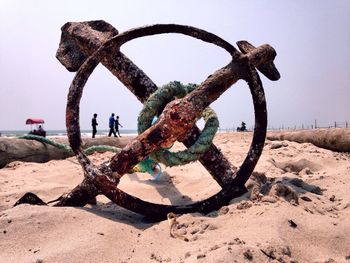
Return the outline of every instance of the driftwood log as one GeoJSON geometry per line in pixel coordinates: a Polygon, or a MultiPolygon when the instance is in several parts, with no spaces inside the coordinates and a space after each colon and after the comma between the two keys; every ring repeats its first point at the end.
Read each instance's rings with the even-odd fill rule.
{"type": "MultiPolygon", "coordinates": [[[[74,154],[50,145],[33,140],[29,140],[16,138],[0,138],[0,168],[4,167],[9,163],[15,161],[35,162],[39,163],[43,163],[51,160],[55,160],[64,159],[68,157],[73,156],[74,154]]],[[[105,145],[114,146],[120,148],[125,147],[133,138],[131,135],[130,137],[116,138],[109,137],[85,138],[82,143],[82,148],[85,149],[91,146],[98,145],[105,145]]],[[[57,142],[69,145],[68,139],[63,138],[55,139],[56,143],[57,142]]]]}
{"type": "Polygon", "coordinates": [[[256,48],[244,40],[237,43],[243,54],[236,50],[232,45],[213,34],[193,27],[177,25],[156,25],[133,29],[120,34],[111,26],[103,21],[93,21],[81,23],[68,23],[62,27],[62,37],[57,57],[70,71],[78,70],[69,90],[66,114],[66,124],[70,144],[85,172],[85,180],[55,205],[83,205],[97,194],[102,193],[115,203],[136,212],[155,219],[165,218],[167,213],[172,212],[178,213],[195,212],[209,212],[226,204],[233,198],[238,196],[246,191],[244,184],[252,172],[262,152],[266,134],[267,118],[266,105],[263,88],[255,67],[272,80],[278,80],[279,74],[273,63],[276,54],[272,46],[266,45],[256,48]],[[138,136],[119,153],[114,156],[109,163],[105,163],[97,167],[92,164],[82,151],[79,121],[79,105],[85,83],[96,66],[101,62],[129,88],[138,98],[142,103],[156,89],[156,85],[124,55],[119,50],[121,45],[135,38],[162,33],[178,33],[188,35],[216,45],[223,48],[231,54],[232,60],[229,64],[211,75],[195,90],[182,99],[177,99],[166,105],[163,112],[155,124],[143,133],[138,136]],[[213,145],[200,162],[206,167],[213,177],[222,187],[221,191],[208,199],[188,205],[181,206],[163,205],[146,202],[121,191],[117,186],[121,177],[131,168],[154,151],[172,144],[177,140],[188,146],[194,143],[199,133],[195,123],[201,112],[221,95],[226,90],[239,79],[247,80],[252,95],[255,113],[255,127],[253,139],[249,152],[241,167],[236,171],[218,149],[213,145]]]}
{"type": "Polygon", "coordinates": [[[333,129],[323,129],[311,130],[289,131],[283,131],[269,132],[267,136],[268,140],[285,140],[292,141],[300,143],[311,143],[318,147],[334,151],[341,152],[350,152],[350,129],[342,128],[337,128],[333,129]]]}

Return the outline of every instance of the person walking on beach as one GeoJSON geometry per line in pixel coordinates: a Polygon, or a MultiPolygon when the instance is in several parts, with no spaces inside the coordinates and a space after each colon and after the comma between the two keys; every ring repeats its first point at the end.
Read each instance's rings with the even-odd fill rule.
{"type": "Polygon", "coordinates": [[[120,133],[119,132],[119,126],[123,127],[119,122],[119,116],[117,116],[115,122],[115,130],[117,134],[118,132],[119,137],[121,137],[120,133]]]}
{"type": "Polygon", "coordinates": [[[116,134],[114,127],[115,123],[115,119],[114,118],[115,115],[116,114],[112,113],[109,119],[109,126],[110,130],[108,136],[110,137],[113,132],[114,137],[117,137],[116,134]]]}
{"type": "Polygon", "coordinates": [[[97,125],[98,125],[97,121],[96,117],[97,119],[97,115],[95,112],[92,119],[92,138],[95,138],[95,136],[97,132],[97,125]]]}

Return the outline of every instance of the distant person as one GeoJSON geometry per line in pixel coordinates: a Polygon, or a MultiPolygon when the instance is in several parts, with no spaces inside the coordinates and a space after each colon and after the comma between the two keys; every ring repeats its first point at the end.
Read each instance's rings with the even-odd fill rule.
{"type": "Polygon", "coordinates": [[[46,137],[46,132],[43,128],[42,125],[39,125],[38,130],[34,134],[44,137],[46,137]]]}
{"type": "Polygon", "coordinates": [[[91,123],[92,127],[92,138],[95,138],[95,136],[97,132],[97,125],[98,127],[97,119],[97,115],[95,112],[92,119],[92,125],[91,123]]]}
{"type": "Polygon", "coordinates": [[[121,137],[120,133],[119,132],[119,126],[123,127],[119,122],[119,116],[117,116],[115,122],[115,130],[117,134],[118,132],[119,137],[121,137]]]}
{"type": "Polygon", "coordinates": [[[114,126],[115,126],[115,121],[114,117],[115,115],[116,114],[112,113],[109,119],[109,126],[110,130],[108,136],[110,137],[113,132],[114,137],[117,137],[116,134],[114,126]]]}
{"type": "Polygon", "coordinates": [[[246,132],[247,131],[246,127],[246,123],[242,121],[241,123],[241,127],[237,127],[237,131],[240,132],[246,132]]]}

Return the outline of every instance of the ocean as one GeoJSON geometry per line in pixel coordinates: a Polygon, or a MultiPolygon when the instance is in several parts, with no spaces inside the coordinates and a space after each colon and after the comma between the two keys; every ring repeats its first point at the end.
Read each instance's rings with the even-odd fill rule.
{"type": "MultiPolygon", "coordinates": [[[[17,137],[25,135],[29,133],[29,130],[3,130],[1,131],[0,132],[0,137],[17,137]]],[[[47,136],[66,136],[67,134],[66,130],[46,130],[47,136]]],[[[123,136],[130,136],[137,135],[137,130],[133,130],[123,129],[119,131],[122,137],[123,136]]],[[[92,131],[90,130],[81,130],[81,133],[82,137],[91,137],[92,135],[92,131]]],[[[107,136],[109,132],[109,130],[98,130],[97,135],[98,136],[107,136]]]]}
{"type": "MultiPolygon", "coordinates": [[[[0,130],[0,137],[17,137],[21,136],[26,135],[28,134],[30,130],[0,130]]],[[[49,136],[66,136],[67,134],[66,130],[46,130],[46,135],[49,136]]],[[[135,136],[138,134],[136,128],[135,130],[129,129],[121,129],[119,131],[122,137],[123,136],[135,136]]],[[[82,137],[92,137],[92,131],[90,130],[81,130],[81,133],[82,137]]],[[[109,130],[98,130],[97,135],[98,136],[107,136],[109,132],[109,130]]],[[[234,130],[226,129],[219,129],[218,132],[231,132],[234,130]]]]}

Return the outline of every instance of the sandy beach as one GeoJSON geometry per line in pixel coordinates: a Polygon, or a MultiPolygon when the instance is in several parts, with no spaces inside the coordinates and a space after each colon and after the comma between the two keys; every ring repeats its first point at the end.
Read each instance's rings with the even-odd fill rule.
{"type": "MultiPolygon", "coordinates": [[[[33,192],[45,201],[50,201],[69,191],[83,180],[83,172],[75,157],[41,163],[13,161],[0,170],[0,262],[222,262],[350,262],[350,198],[348,192],[350,181],[350,154],[333,151],[318,147],[310,143],[299,143],[285,140],[281,141],[266,140],[265,148],[253,176],[246,186],[251,190],[244,195],[231,201],[229,205],[206,215],[196,213],[177,216],[177,233],[189,241],[171,237],[168,220],[154,223],[137,214],[116,206],[103,196],[98,196],[96,205],[89,205],[79,208],[71,207],[34,206],[25,204],[13,207],[14,203],[26,192],[33,192]],[[262,189],[267,184],[272,185],[271,189],[262,189]]],[[[148,173],[127,174],[121,179],[120,188],[144,200],[166,204],[181,204],[203,199],[217,192],[221,189],[199,162],[172,168],[162,166],[163,174],[158,182],[148,173]]],[[[249,148],[252,133],[217,133],[214,142],[234,166],[240,166],[249,148]]],[[[113,153],[95,153],[90,158],[97,165],[111,157],[113,153]]],[[[172,149],[177,150],[183,147],[176,143],[172,149]]]]}

